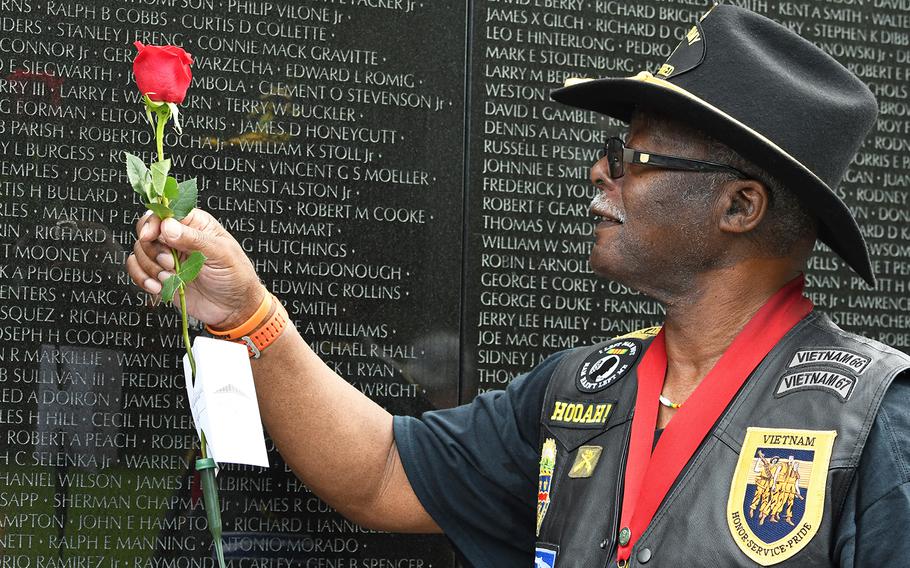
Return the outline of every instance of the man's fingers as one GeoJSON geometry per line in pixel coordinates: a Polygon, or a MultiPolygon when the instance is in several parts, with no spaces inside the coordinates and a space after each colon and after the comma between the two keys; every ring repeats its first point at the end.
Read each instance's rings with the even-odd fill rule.
{"type": "Polygon", "coordinates": [[[143,254],[150,259],[154,259],[155,261],[163,254],[170,254],[170,251],[157,240],[150,242],[137,241],[138,246],[140,247],[143,254]]]}
{"type": "Polygon", "coordinates": [[[136,226],[136,231],[139,241],[153,241],[158,238],[160,230],[160,219],[149,210],[145,215],[138,220],[136,226]]]}
{"type": "Polygon", "coordinates": [[[151,256],[146,248],[151,245],[148,243],[142,243],[139,241],[135,241],[133,249],[133,255],[131,255],[136,261],[140,269],[147,275],[155,275],[163,269],[154,259],[158,257],[157,250],[151,256]]]}
{"type": "Polygon", "coordinates": [[[184,225],[172,218],[164,220],[161,224],[160,240],[168,246],[184,252],[197,251],[201,252],[210,258],[217,254],[218,250],[213,241],[212,235],[207,231],[184,225]]]}
{"type": "Polygon", "coordinates": [[[218,242],[220,237],[225,237],[230,244],[231,240],[221,228],[219,223],[208,213],[199,209],[194,209],[180,222],[172,218],[163,221],[149,211],[136,222],[137,240],[134,244],[133,253],[127,260],[126,267],[131,279],[137,286],[153,295],[161,292],[161,282],[173,273],[175,265],[170,249],[175,249],[179,252],[186,253],[198,250],[210,258],[224,257],[224,242],[218,242]]]}
{"type": "Polygon", "coordinates": [[[158,264],[163,268],[169,270],[173,270],[175,266],[173,255],[168,252],[162,252],[157,255],[156,260],[158,264]]]}
{"type": "Polygon", "coordinates": [[[152,213],[150,210],[147,210],[142,216],[137,219],[135,226],[135,230],[137,235],[140,233],[142,228],[152,213]]]}
{"type": "Polygon", "coordinates": [[[127,258],[126,267],[128,274],[135,285],[151,294],[158,294],[161,290],[161,284],[156,280],[152,278],[141,268],[135,255],[131,255],[127,258]]]}

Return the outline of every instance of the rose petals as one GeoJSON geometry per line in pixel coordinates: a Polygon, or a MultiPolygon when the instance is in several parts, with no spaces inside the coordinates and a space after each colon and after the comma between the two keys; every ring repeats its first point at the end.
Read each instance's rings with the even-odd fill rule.
{"type": "Polygon", "coordinates": [[[192,78],[190,67],[193,58],[180,47],[170,45],[164,46],[145,45],[137,41],[133,43],[138,50],[133,65],[137,85],[141,93],[156,101],[170,102],[178,104],[183,102],[192,78]]]}

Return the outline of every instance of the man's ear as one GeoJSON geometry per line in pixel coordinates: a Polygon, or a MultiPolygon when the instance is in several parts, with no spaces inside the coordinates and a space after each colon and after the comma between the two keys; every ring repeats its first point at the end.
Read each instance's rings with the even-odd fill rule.
{"type": "Polygon", "coordinates": [[[745,233],[755,230],[765,216],[769,205],[770,195],[765,185],[756,180],[733,180],[723,184],[717,202],[716,209],[719,221],[718,226],[721,231],[731,233],[745,233]]]}

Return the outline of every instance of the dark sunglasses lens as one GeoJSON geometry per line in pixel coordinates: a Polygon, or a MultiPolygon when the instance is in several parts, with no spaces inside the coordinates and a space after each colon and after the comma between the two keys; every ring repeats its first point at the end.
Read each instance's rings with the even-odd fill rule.
{"type": "Polygon", "coordinates": [[[623,176],[624,172],[623,154],[624,146],[623,141],[617,138],[612,138],[607,141],[607,149],[608,165],[611,177],[615,179],[623,176]]]}

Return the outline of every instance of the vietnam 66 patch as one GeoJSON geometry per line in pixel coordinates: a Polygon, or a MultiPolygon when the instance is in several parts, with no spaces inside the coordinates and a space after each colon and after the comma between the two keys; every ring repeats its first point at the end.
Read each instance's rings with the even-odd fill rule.
{"type": "Polygon", "coordinates": [[[638,359],[642,350],[641,342],[631,339],[623,339],[613,342],[595,351],[586,358],[579,369],[576,379],[576,386],[579,391],[589,393],[597,392],[606,388],[620,379],[634,366],[638,359]]]}

